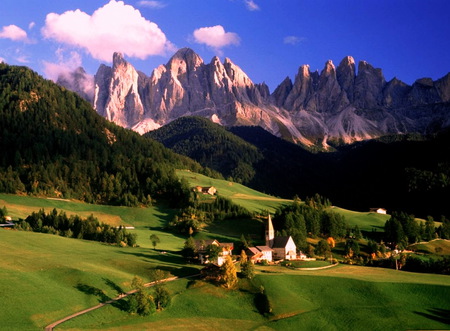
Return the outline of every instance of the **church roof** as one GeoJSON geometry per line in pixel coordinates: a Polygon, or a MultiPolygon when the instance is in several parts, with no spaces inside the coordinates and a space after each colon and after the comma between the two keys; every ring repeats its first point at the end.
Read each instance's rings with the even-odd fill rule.
{"type": "Polygon", "coordinates": [[[266,246],[256,246],[257,249],[262,252],[265,251],[272,251],[272,249],[270,247],[266,246]]]}
{"type": "Polygon", "coordinates": [[[276,237],[273,239],[273,243],[272,248],[285,248],[288,242],[291,237],[292,236],[279,236],[281,237],[276,237]]]}

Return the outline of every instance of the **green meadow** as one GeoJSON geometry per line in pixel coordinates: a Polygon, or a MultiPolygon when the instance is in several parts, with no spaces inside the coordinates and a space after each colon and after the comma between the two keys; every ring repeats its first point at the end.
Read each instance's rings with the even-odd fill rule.
{"type": "MultiPolygon", "coordinates": [[[[75,318],[58,326],[57,330],[85,330],[89,329],[108,330],[177,330],[181,327],[190,330],[285,330],[311,329],[332,330],[365,330],[450,329],[450,276],[410,273],[386,269],[344,265],[321,270],[301,270],[327,265],[322,261],[300,263],[293,269],[277,266],[258,266],[254,287],[250,288],[244,283],[240,290],[229,291],[205,282],[182,279],[166,284],[173,296],[170,306],[165,310],[146,317],[129,315],[120,302],[75,318]],[[254,303],[254,294],[262,285],[274,310],[270,316],[259,315],[254,303]]],[[[77,214],[85,217],[92,214],[101,221],[110,224],[136,227],[131,231],[138,234],[138,248],[119,247],[96,242],[65,238],[53,235],[0,229],[0,293],[2,297],[0,315],[0,330],[40,330],[52,322],[78,311],[95,305],[130,289],[130,281],[136,274],[148,282],[151,268],[160,268],[180,277],[198,273],[200,266],[186,264],[178,253],[186,238],[164,230],[165,224],[176,214],[175,210],[160,207],[134,208],[93,205],[72,201],[0,194],[0,207],[6,206],[13,219],[22,218],[42,208],[48,212],[55,208],[69,214],[77,214]],[[157,234],[161,240],[154,251],[149,239],[151,233],[157,234]]],[[[274,211],[279,206],[290,201],[269,196],[235,183],[213,179],[181,170],[180,175],[189,180],[191,185],[215,186],[221,194],[254,212],[274,211]]],[[[257,219],[224,221],[212,224],[195,238],[216,238],[220,241],[236,241],[241,234],[259,234],[263,228],[263,222],[257,219]]],[[[373,227],[382,227],[389,216],[370,213],[354,212],[334,207],[333,211],[343,214],[351,226],[358,224],[361,230],[371,231],[373,227]]],[[[448,242],[436,240],[415,248],[432,252],[440,246],[446,255],[450,249],[448,242]]]]}
{"type": "Polygon", "coordinates": [[[269,318],[275,322],[268,325],[277,330],[293,330],[297,327],[307,330],[315,329],[326,330],[396,330],[419,329],[448,329],[450,321],[450,280],[447,276],[409,273],[386,269],[346,266],[339,266],[333,268],[315,271],[299,271],[288,273],[266,273],[258,275],[256,280],[264,287],[273,308],[273,315],[269,318]]]}
{"type": "Polygon", "coordinates": [[[177,175],[182,178],[186,179],[192,187],[197,186],[214,186],[217,190],[219,194],[246,208],[252,212],[263,213],[267,213],[267,211],[274,213],[279,206],[283,204],[290,203],[292,200],[277,198],[249,188],[243,185],[225,180],[215,179],[196,173],[184,170],[178,170],[177,175]]]}

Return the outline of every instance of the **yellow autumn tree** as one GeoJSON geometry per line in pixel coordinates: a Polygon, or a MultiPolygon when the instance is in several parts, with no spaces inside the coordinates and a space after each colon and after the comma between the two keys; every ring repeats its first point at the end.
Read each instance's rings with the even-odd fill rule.
{"type": "Polygon", "coordinates": [[[330,248],[334,248],[335,246],[335,241],[333,237],[328,237],[327,241],[330,247],[330,248]]]}
{"type": "Polygon", "coordinates": [[[238,281],[237,276],[237,272],[234,264],[231,258],[231,256],[227,255],[224,263],[221,268],[221,272],[222,276],[221,279],[223,286],[228,289],[231,289],[236,287],[238,281]]]}

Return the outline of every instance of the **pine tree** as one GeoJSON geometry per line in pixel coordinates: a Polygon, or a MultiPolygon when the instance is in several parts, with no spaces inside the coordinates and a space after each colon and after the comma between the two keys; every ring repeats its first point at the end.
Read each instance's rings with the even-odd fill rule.
{"type": "Polygon", "coordinates": [[[255,271],[253,262],[249,259],[248,258],[244,250],[242,250],[241,253],[240,260],[240,264],[241,274],[244,278],[251,279],[254,277],[255,271]]]}

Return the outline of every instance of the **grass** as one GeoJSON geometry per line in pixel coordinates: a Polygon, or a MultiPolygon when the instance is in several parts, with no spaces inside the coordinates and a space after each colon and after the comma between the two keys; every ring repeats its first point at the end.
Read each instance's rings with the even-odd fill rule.
{"type": "Polygon", "coordinates": [[[98,328],[99,324],[102,323],[102,329],[113,330],[174,330],[184,329],[189,330],[249,330],[267,322],[264,318],[255,311],[253,304],[253,295],[242,291],[231,291],[203,282],[196,282],[192,285],[186,280],[182,280],[167,285],[173,296],[171,304],[166,310],[147,317],[135,317],[123,312],[119,312],[112,307],[102,311],[97,311],[90,314],[68,322],[61,325],[61,329],[74,330],[82,330],[98,328]]]}
{"type": "Polygon", "coordinates": [[[390,217],[390,215],[387,215],[370,212],[359,212],[348,210],[334,206],[329,209],[344,216],[349,226],[353,227],[357,224],[361,231],[365,231],[370,232],[374,229],[379,232],[384,231],[384,227],[385,223],[390,217]]]}
{"type": "Polygon", "coordinates": [[[213,179],[200,174],[191,172],[186,170],[177,170],[177,175],[182,178],[184,178],[189,182],[190,186],[215,186],[219,195],[230,199],[234,202],[246,208],[251,212],[264,213],[269,212],[274,213],[277,208],[282,205],[291,202],[292,200],[283,199],[271,196],[249,188],[243,185],[225,180],[213,179]]]}
{"type": "Polygon", "coordinates": [[[417,252],[420,252],[428,254],[445,255],[450,255],[450,240],[438,239],[437,240],[433,240],[429,242],[419,243],[410,246],[410,248],[417,252]]]}
{"type": "Polygon", "coordinates": [[[120,248],[99,243],[67,238],[45,234],[7,230],[0,230],[0,250],[2,254],[0,261],[0,292],[2,296],[2,307],[0,315],[0,326],[7,326],[7,330],[28,330],[41,329],[47,324],[72,313],[96,304],[105,297],[113,297],[117,295],[115,288],[129,289],[129,283],[135,274],[148,281],[149,269],[155,267],[169,271],[176,275],[183,275],[194,272],[191,266],[186,266],[178,255],[169,253],[165,254],[146,248],[120,248]],[[95,288],[104,291],[104,297],[93,295],[95,288]]]}
{"type": "Polygon", "coordinates": [[[447,276],[415,274],[384,269],[346,266],[340,266],[335,268],[318,271],[304,272],[298,271],[287,274],[266,273],[258,275],[257,279],[264,287],[273,307],[273,322],[268,325],[274,329],[285,330],[294,330],[300,325],[305,329],[342,330],[346,329],[363,330],[383,330],[428,329],[447,329],[450,322],[449,316],[450,310],[450,281],[447,276]]]}
{"type": "MultiPolygon", "coordinates": [[[[120,309],[120,305],[108,306],[65,323],[57,328],[69,330],[101,329],[106,330],[131,330],[154,329],[177,330],[182,326],[187,329],[214,330],[267,330],[274,329],[297,330],[300,324],[303,329],[339,330],[344,329],[392,330],[415,329],[441,329],[449,327],[450,299],[450,280],[449,276],[410,273],[378,268],[339,265],[329,269],[313,271],[288,269],[280,266],[258,267],[256,281],[265,288],[274,309],[272,318],[263,318],[255,309],[252,292],[244,291],[229,291],[204,283],[191,284],[188,280],[180,280],[166,285],[174,295],[171,305],[164,311],[145,318],[132,316],[120,309]]],[[[197,267],[185,264],[177,252],[186,238],[163,230],[166,222],[172,218],[176,211],[159,207],[145,208],[132,208],[91,205],[74,201],[56,200],[0,194],[0,207],[6,206],[13,218],[25,217],[43,207],[47,212],[54,208],[70,214],[88,215],[93,214],[105,223],[134,226],[138,237],[139,248],[121,248],[100,243],[59,237],[46,234],[0,230],[0,293],[2,297],[2,308],[0,312],[0,329],[17,330],[37,330],[58,319],[117,295],[117,288],[128,290],[132,276],[138,275],[148,282],[149,269],[156,267],[180,276],[195,272],[197,267]],[[153,232],[160,237],[161,243],[153,251],[149,238],[153,232]]],[[[274,211],[276,207],[291,201],[271,197],[238,184],[216,180],[185,171],[179,171],[192,185],[215,186],[221,194],[255,212],[274,211]]],[[[234,241],[243,233],[259,234],[264,224],[257,220],[233,220],[213,224],[195,238],[215,238],[222,242],[234,241]]],[[[335,207],[332,210],[343,214],[351,226],[358,224],[361,230],[383,227],[388,215],[354,212],[335,207]]],[[[438,246],[450,253],[448,242],[433,241],[420,248],[433,251],[438,246]]],[[[322,266],[322,261],[308,263],[305,267],[322,266]]]]}

